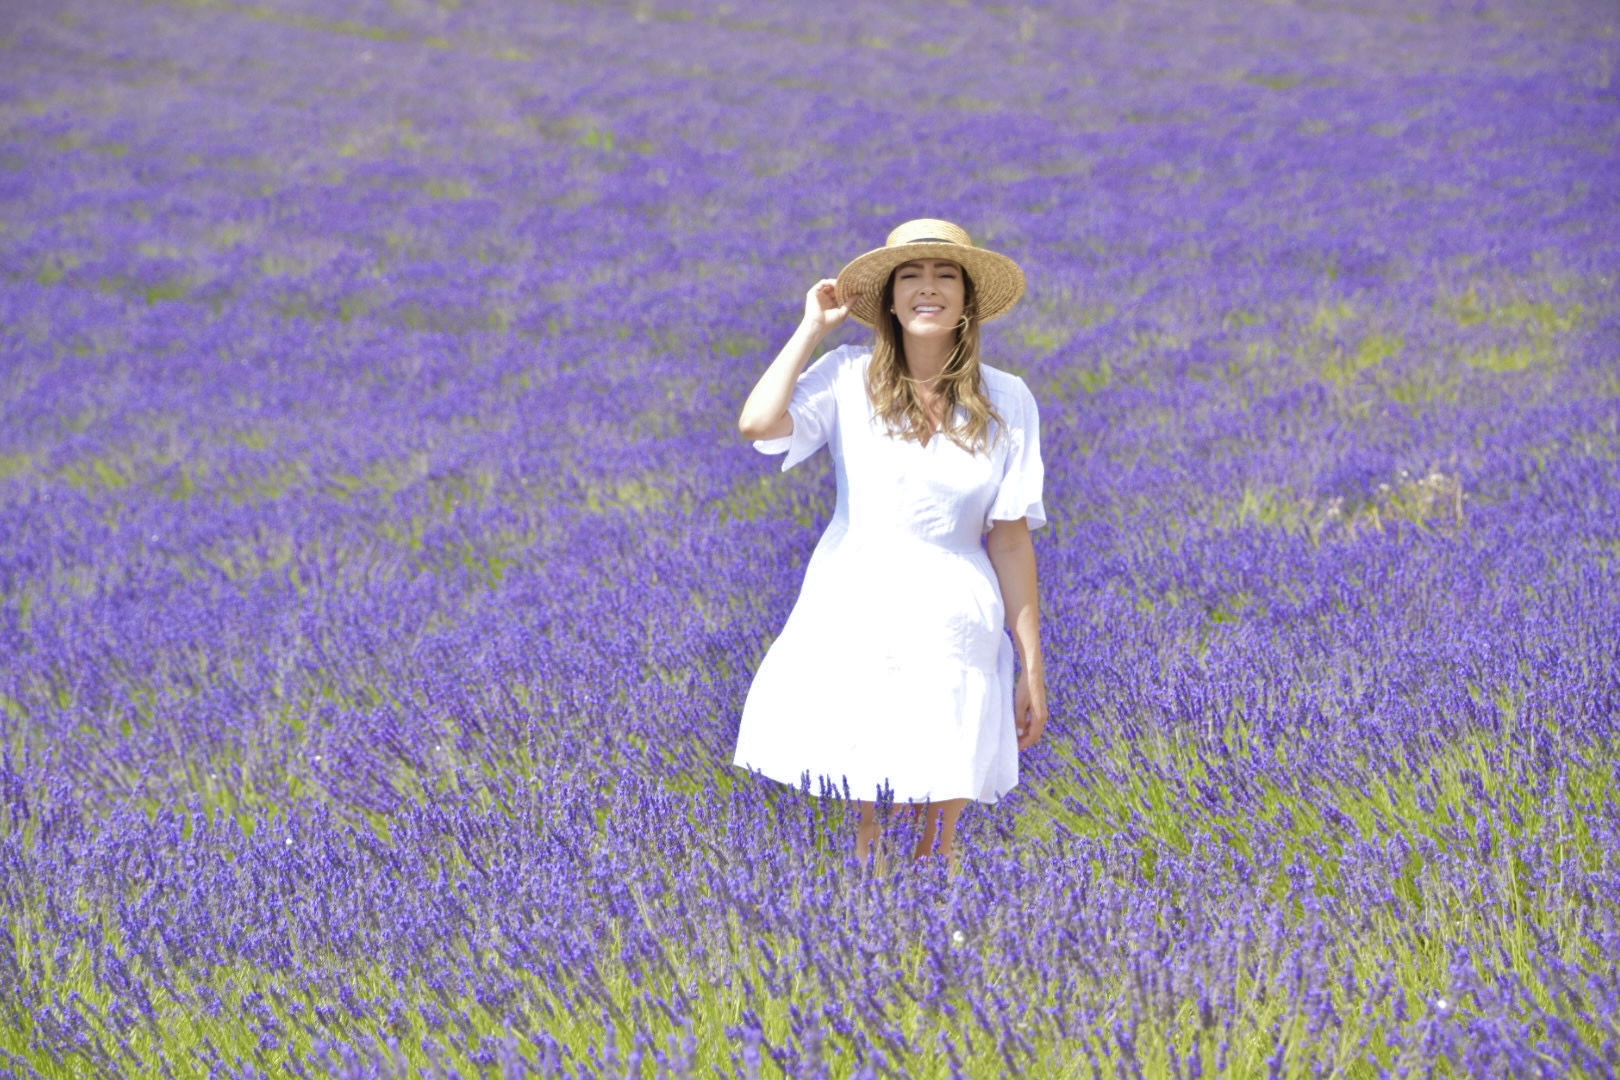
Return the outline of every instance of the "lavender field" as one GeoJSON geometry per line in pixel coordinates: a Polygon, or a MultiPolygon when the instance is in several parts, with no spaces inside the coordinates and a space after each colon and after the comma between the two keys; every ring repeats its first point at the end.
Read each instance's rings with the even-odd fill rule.
{"type": "Polygon", "coordinates": [[[1596,1077],[1620,1074],[1620,15],[1610,0],[1079,0],[1038,4],[484,0],[17,0],[0,19],[0,1077],[1596,1077]],[[834,492],[825,454],[787,475],[736,436],[739,403],[799,317],[806,288],[913,216],[945,216],[1024,264],[1030,292],[984,335],[988,362],[1023,375],[1040,404],[1050,526],[1036,533],[1053,721],[1008,799],[967,812],[961,866],[857,866],[842,809],[727,764],[750,674],[785,617],[834,492]]]}

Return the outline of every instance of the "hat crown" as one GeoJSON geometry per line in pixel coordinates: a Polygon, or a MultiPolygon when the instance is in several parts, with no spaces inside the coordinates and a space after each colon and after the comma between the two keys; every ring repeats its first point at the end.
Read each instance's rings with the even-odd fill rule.
{"type": "Polygon", "coordinates": [[[888,235],[885,247],[895,247],[924,241],[949,243],[970,248],[974,246],[967,231],[952,223],[939,219],[915,219],[896,226],[888,235]]]}

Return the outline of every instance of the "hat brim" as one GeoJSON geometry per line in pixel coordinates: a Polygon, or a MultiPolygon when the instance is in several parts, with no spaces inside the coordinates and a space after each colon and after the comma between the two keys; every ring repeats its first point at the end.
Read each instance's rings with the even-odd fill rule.
{"type": "Polygon", "coordinates": [[[1026,283],[1022,269],[1011,258],[994,251],[947,242],[922,241],[875,249],[853,259],[840,272],[837,278],[836,291],[840,304],[848,304],[850,316],[867,325],[875,325],[880,313],[883,291],[890,275],[899,265],[916,260],[932,258],[952,261],[962,266],[974,284],[980,323],[987,322],[1009,311],[1023,295],[1026,283]]]}

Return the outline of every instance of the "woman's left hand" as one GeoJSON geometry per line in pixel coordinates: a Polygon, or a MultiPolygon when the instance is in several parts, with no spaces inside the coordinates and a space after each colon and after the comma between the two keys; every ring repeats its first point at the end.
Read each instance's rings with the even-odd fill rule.
{"type": "Polygon", "coordinates": [[[1046,701],[1044,679],[1038,675],[1032,680],[1028,671],[1020,671],[1015,687],[1014,702],[1015,724],[1020,751],[1030,748],[1040,740],[1049,716],[1046,701]]]}

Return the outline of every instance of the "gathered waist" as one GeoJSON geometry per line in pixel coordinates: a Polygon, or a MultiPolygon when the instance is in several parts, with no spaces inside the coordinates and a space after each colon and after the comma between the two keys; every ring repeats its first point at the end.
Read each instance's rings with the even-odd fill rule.
{"type": "Polygon", "coordinates": [[[912,534],[899,534],[887,529],[867,529],[851,528],[837,538],[838,547],[843,548],[891,552],[897,554],[927,555],[935,553],[988,558],[984,547],[977,537],[970,541],[954,536],[929,537],[912,534]]]}

